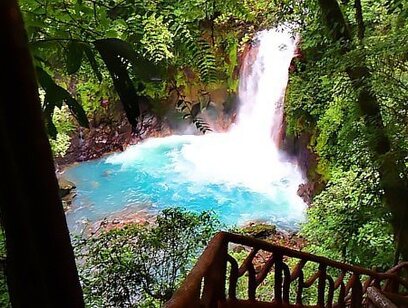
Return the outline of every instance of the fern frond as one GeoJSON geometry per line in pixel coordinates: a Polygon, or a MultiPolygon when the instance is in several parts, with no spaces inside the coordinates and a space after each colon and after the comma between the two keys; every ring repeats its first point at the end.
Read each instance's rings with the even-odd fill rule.
{"type": "Polygon", "coordinates": [[[208,42],[201,37],[201,33],[199,31],[195,32],[191,31],[186,25],[178,22],[177,22],[175,18],[167,21],[170,30],[174,37],[175,44],[177,44],[180,50],[184,51],[185,60],[189,60],[191,66],[197,70],[201,81],[205,84],[213,82],[217,80],[217,68],[215,56],[212,48],[208,42]]]}

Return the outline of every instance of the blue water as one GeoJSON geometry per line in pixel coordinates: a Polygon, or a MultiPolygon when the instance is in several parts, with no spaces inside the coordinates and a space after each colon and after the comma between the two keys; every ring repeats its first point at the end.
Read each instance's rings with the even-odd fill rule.
{"type": "Polygon", "coordinates": [[[185,151],[192,147],[197,148],[196,142],[204,140],[204,137],[182,136],[156,139],[134,146],[123,153],[111,155],[98,160],[81,163],[66,170],[64,176],[75,183],[77,187],[77,195],[74,199],[72,208],[67,214],[67,220],[71,230],[79,230],[83,228],[85,223],[97,221],[126,209],[129,212],[145,211],[154,214],[163,209],[171,207],[180,207],[197,212],[208,210],[214,211],[221,221],[227,225],[240,225],[252,221],[261,221],[275,224],[284,229],[291,229],[296,228],[298,223],[303,220],[303,212],[302,203],[288,191],[290,184],[288,179],[281,179],[276,183],[269,183],[266,190],[252,187],[243,180],[236,180],[240,176],[229,173],[220,177],[218,167],[204,166],[208,174],[194,167],[194,161],[189,160],[185,151]]]}

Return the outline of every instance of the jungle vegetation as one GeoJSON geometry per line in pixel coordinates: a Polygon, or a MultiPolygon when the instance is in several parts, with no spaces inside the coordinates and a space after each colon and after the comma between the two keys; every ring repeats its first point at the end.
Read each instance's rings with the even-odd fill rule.
{"type": "MultiPolygon", "coordinates": [[[[161,116],[164,102],[174,90],[178,96],[178,106],[184,106],[183,85],[192,82],[204,91],[223,83],[231,94],[237,91],[240,54],[257,31],[283,23],[291,24],[300,37],[299,55],[294,61],[294,69],[291,73],[285,108],[286,134],[296,140],[307,139],[307,148],[315,157],[315,166],[308,171],[308,180],[318,184],[309,209],[307,222],[301,227],[300,233],[308,241],[308,251],[346,262],[385,269],[402,259],[408,260],[408,54],[406,46],[408,39],[408,2],[401,0],[303,0],[299,1],[235,0],[113,0],[109,1],[89,0],[20,0],[20,5],[37,78],[43,116],[54,155],[63,155],[70,143],[70,135],[77,126],[88,127],[91,115],[102,110],[101,100],[108,99],[122,105],[133,131],[137,135],[141,112],[139,104],[148,100],[152,110],[161,116]]],[[[143,230],[136,227],[113,232],[103,237],[103,241],[115,242],[118,237],[141,237],[152,247],[166,235],[153,229],[143,230]]],[[[184,107],[184,118],[190,118],[205,134],[206,126],[184,107]]],[[[179,281],[191,263],[182,266],[182,274],[173,281],[179,281]]],[[[185,224],[197,222],[197,217],[184,213],[191,221],[185,224]]],[[[167,292],[155,299],[161,301],[169,297],[167,292]]],[[[125,254],[133,252],[134,247],[125,246],[125,254]]],[[[88,252],[99,243],[89,243],[88,252]]],[[[99,262],[94,254],[89,262],[99,262]]],[[[172,284],[168,292],[175,291],[172,284]]],[[[140,277],[132,277],[141,283],[140,277]]]]}

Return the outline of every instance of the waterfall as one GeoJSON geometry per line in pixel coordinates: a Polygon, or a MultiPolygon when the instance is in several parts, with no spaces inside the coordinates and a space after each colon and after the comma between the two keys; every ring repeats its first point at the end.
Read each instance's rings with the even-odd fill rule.
{"type": "Polygon", "coordinates": [[[240,106],[236,121],[226,133],[211,133],[201,136],[177,135],[161,138],[150,138],[139,144],[130,147],[123,152],[111,155],[99,161],[84,163],[67,171],[68,178],[77,184],[78,199],[75,211],[67,217],[70,224],[85,219],[95,220],[126,208],[135,211],[142,208],[154,211],[169,207],[181,206],[193,211],[214,210],[224,222],[230,225],[259,220],[270,222],[284,228],[291,228],[304,219],[305,204],[297,194],[298,187],[304,180],[298,166],[288,161],[278,147],[282,123],[284,95],[288,79],[288,69],[295,50],[296,42],[288,31],[269,30],[260,32],[256,37],[253,46],[247,55],[242,66],[239,89],[239,100],[240,106]]]}
{"type": "Polygon", "coordinates": [[[227,133],[201,136],[191,143],[183,147],[182,152],[184,160],[178,162],[175,167],[182,172],[191,173],[191,177],[195,180],[199,180],[234,185],[242,185],[256,191],[269,194],[276,194],[276,187],[285,183],[291,191],[290,195],[296,195],[298,185],[303,182],[302,176],[296,165],[285,161],[285,155],[279,151],[278,146],[282,125],[284,95],[288,80],[290,62],[295,52],[296,44],[295,40],[287,29],[262,30],[256,37],[254,45],[245,57],[241,71],[239,90],[239,100],[240,106],[236,122],[227,133]],[[185,169],[187,165],[190,169],[185,169]]]}
{"type": "Polygon", "coordinates": [[[257,138],[257,142],[267,142],[271,137],[276,145],[280,141],[283,117],[283,106],[285,91],[288,80],[288,69],[295,52],[296,46],[295,38],[286,29],[274,29],[261,31],[255,38],[255,45],[246,56],[243,63],[240,77],[239,96],[240,107],[239,111],[237,124],[233,129],[243,136],[251,138],[257,138]]]}

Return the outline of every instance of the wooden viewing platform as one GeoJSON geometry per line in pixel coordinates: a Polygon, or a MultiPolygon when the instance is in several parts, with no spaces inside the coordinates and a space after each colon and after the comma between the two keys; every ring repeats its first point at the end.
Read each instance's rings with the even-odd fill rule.
{"type": "Polygon", "coordinates": [[[408,262],[404,262],[385,272],[380,273],[368,269],[331,260],[330,259],[272,244],[268,242],[245,236],[224,232],[220,232],[211,241],[183,283],[170,300],[164,306],[168,308],[190,307],[306,307],[408,307],[408,282],[407,278],[408,262]],[[227,252],[232,243],[249,247],[250,251],[241,265],[227,252]],[[257,300],[257,289],[265,280],[267,276],[273,277],[273,281],[270,290],[271,297],[269,302],[257,300]],[[316,303],[304,303],[304,291],[312,287],[317,288],[316,303]],[[243,279],[247,282],[245,298],[237,298],[237,287],[239,279],[243,279]],[[268,255],[261,267],[254,265],[254,260],[261,251],[268,255]],[[307,278],[304,271],[306,265],[314,264],[317,270],[307,278]],[[288,264],[289,259],[294,265],[291,270],[288,264]]]}

